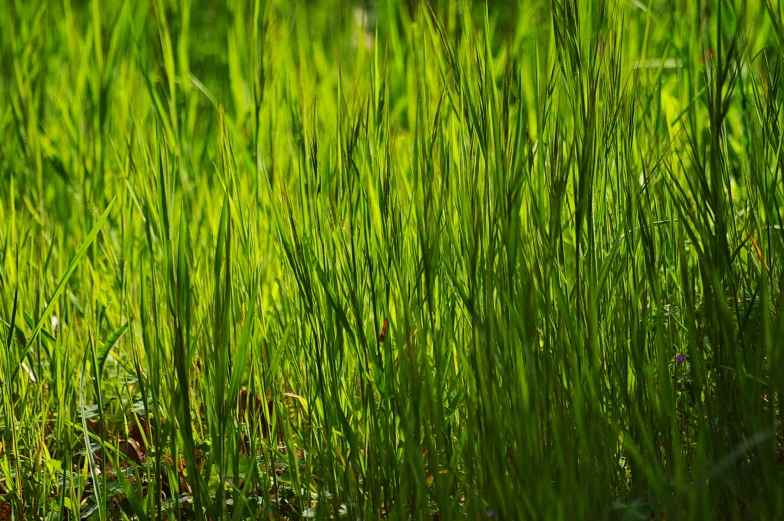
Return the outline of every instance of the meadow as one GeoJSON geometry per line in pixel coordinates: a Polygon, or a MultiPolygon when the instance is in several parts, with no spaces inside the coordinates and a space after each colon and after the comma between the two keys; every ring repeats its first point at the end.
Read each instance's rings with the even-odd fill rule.
{"type": "Polygon", "coordinates": [[[707,521],[784,520],[784,83],[784,3],[780,0],[407,0],[0,0],[0,516],[1,520],[312,519],[707,521]]]}

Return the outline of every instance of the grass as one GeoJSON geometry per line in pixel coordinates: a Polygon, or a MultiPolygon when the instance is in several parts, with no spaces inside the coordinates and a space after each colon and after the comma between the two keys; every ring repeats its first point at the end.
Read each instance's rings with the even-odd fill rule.
{"type": "Polygon", "coordinates": [[[778,0],[657,1],[381,2],[195,1],[7,0],[0,11],[0,510],[1,519],[289,519],[772,520],[784,518],[784,300],[783,4],[778,0]]]}

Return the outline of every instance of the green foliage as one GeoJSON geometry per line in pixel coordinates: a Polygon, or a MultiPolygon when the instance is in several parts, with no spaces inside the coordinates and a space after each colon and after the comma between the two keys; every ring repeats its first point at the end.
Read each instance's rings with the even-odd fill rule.
{"type": "Polygon", "coordinates": [[[784,300],[784,123],[782,74],[784,7],[779,0],[693,2],[613,0],[307,2],[158,0],[7,0],[0,11],[0,465],[1,519],[445,519],[772,520],[784,518],[784,300]]]}

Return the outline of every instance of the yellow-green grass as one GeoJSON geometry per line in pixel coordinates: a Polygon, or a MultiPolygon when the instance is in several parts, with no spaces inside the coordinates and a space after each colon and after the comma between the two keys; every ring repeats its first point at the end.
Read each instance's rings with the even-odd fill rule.
{"type": "Polygon", "coordinates": [[[390,1],[2,0],[0,9],[0,513],[3,519],[238,519],[765,520],[784,519],[784,308],[784,122],[782,77],[784,6],[779,0],[674,0],[390,1]]]}

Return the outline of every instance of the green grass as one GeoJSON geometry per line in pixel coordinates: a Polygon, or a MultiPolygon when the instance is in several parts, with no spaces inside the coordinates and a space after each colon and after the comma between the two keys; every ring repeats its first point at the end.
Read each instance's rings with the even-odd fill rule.
{"type": "Polygon", "coordinates": [[[2,519],[239,519],[772,520],[784,519],[784,222],[784,4],[780,0],[642,1],[541,0],[512,2],[326,1],[4,0],[0,13],[0,511],[2,519]]]}

